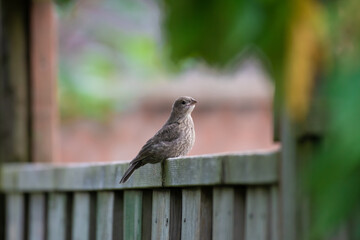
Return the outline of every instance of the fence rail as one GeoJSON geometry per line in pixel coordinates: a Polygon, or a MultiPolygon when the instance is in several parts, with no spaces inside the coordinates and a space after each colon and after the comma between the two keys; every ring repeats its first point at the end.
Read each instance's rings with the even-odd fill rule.
{"type": "Polygon", "coordinates": [[[147,165],[139,169],[126,184],[121,185],[117,183],[129,164],[122,163],[66,165],[62,166],[30,164],[6,165],[2,166],[1,189],[6,199],[6,240],[41,240],[45,239],[49,240],[136,239],[217,239],[221,240],[232,239],[249,240],[266,239],[279,240],[278,198],[278,184],[279,152],[273,152],[249,154],[214,155],[173,159],[167,160],[163,164],[147,165]]]}

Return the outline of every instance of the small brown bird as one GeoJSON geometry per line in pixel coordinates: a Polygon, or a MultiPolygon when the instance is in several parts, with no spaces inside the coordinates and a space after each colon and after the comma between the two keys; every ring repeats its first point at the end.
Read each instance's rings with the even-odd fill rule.
{"type": "Polygon", "coordinates": [[[120,183],[125,183],[136,169],[148,163],[155,164],[163,161],[169,158],[183,156],[189,152],[193,146],[195,141],[195,134],[193,121],[191,115],[197,101],[191,97],[185,96],[177,99],[172,106],[172,111],[170,117],[160,130],[151,138],[146,143],[135,158],[130,162],[130,166],[120,181],[120,183]]]}

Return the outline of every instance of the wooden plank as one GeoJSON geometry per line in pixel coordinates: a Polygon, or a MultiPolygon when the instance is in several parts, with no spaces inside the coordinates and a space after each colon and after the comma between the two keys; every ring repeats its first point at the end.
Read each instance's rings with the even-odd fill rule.
{"type": "Polygon", "coordinates": [[[246,215],[245,238],[247,240],[266,240],[270,238],[270,223],[269,194],[267,189],[262,187],[248,187],[246,195],[246,215]]]}
{"type": "Polygon", "coordinates": [[[161,240],[170,239],[170,224],[172,224],[170,221],[170,190],[156,190],[154,191],[153,192],[153,197],[152,212],[153,210],[152,219],[152,235],[151,239],[154,240],[161,240]]]}
{"type": "Polygon", "coordinates": [[[75,192],[73,196],[73,208],[72,217],[73,227],[72,236],[72,240],[89,240],[90,232],[90,215],[91,217],[90,210],[91,212],[90,205],[90,193],[86,192],[75,192]]]}
{"type": "Polygon", "coordinates": [[[48,240],[67,240],[68,232],[67,224],[68,218],[68,205],[67,207],[68,201],[66,193],[50,193],[48,198],[48,202],[47,237],[48,240]]]}
{"type": "Polygon", "coordinates": [[[244,240],[245,206],[245,199],[244,188],[215,187],[213,191],[213,239],[225,240],[229,239],[244,240]]]}
{"type": "Polygon", "coordinates": [[[55,12],[52,0],[46,0],[38,1],[34,0],[31,2],[30,23],[31,38],[30,45],[30,66],[31,70],[32,102],[32,161],[37,162],[55,162],[57,154],[57,126],[58,124],[56,92],[57,59],[56,52],[57,38],[56,33],[55,12]]]}
{"type": "Polygon", "coordinates": [[[128,164],[124,163],[95,163],[90,164],[76,164],[64,167],[55,167],[55,189],[62,191],[83,190],[94,190],[117,189],[139,188],[162,187],[161,174],[161,164],[154,164],[156,165],[149,164],[144,166],[136,171],[130,180],[124,184],[119,184],[119,181],[123,174],[128,169],[128,164]]]}
{"type": "Polygon", "coordinates": [[[220,187],[214,188],[213,197],[213,239],[231,239],[242,240],[244,239],[245,207],[245,196],[243,188],[231,188],[227,187],[225,188],[220,187]]]}
{"type": "Polygon", "coordinates": [[[245,154],[240,158],[236,155],[228,156],[224,161],[224,182],[230,184],[269,184],[276,183],[278,180],[279,159],[279,154],[276,152],[272,153],[256,154],[245,154]]]}
{"type": "Polygon", "coordinates": [[[70,164],[63,166],[44,164],[29,165],[23,164],[17,165],[5,164],[2,169],[2,179],[0,188],[6,191],[85,191],[127,189],[165,187],[221,185],[228,185],[243,184],[250,185],[273,184],[278,181],[278,152],[272,152],[268,153],[244,154],[190,157],[178,159],[172,159],[165,161],[163,172],[161,164],[149,164],[144,166],[137,170],[129,181],[124,184],[117,183],[128,167],[128,163],[94,163],[70,164]]]}
{"type": "Polygon", "coordinates": [[[270,190],[271,206],[271,218],[270,222],[271,226],[271,239],[274,240],[280,239],[280,225],[279,216],[280,212],[279,203],[279,193],[278,186],[272,186],[270,190]]]}
{"type": "Polygon", "coordinates": [[[25,228],[24,229],[25,210],[24,199],[24,195],[19,193],[11,193],[6,195],[6,221],[7,225],[6,226],[6,240],[23,240],[24,236],[25,228]]]}
{"type": "Polygon", "coordinates": [[[0,175],[2,178],[3,189],[6,190],[29,191],[44,191],[54,189],[54,168],[53,166],[37,164],[8,164],[1,169],[2,171],[0,175]]]}
{"type": "Polygon", "coordinates": [[[165,161],[164,168],[164,186],[184,186],[207,185],[220,184],[222,177],[222,167],[221,158],[218,156],[203,156],[198,157],[194,157],[180,158],[172,159],[165,161]]]}
{"type": "Polygon", "coordinates": [[[129,191],[124,191],[124,239],[128,239],[141,240],[142,218],[142,191],[132,190],[127,190],[129,191]]]}
{"type": "Polygon", "coordinates": [[[99,240],[110,240],[112,239],[113,229],[113,222],[114,200],[114,193],[109,191],[101,191],[97,193],[97,214],[96,235],[96,239],[99,240]]]}
{"type": "Polygon", "coordinates": [[[182,210],[182,215],[183,221],[182,223],[181,238],[183,240],[211,239],[212,229],[212,194],[211,189],[205,189],[198,188],[194,189],[183,189],[182,210]]]}
{"type": "Polygon", "coordinates": [[[29,232],[28,239],[31,240],[44,240],[45,238],[46,215],[46,199],[44,194],[42,193],[32,193],[34,194],[30,194],[29,199],[29,232]]]}
{"type": "Polygon", "coordinates": [[[234,202],[235,196],[233,188],[225,187],[218,187],[213,189],[213,230],[213,240],[230,240],[234,239],[234,202]]]}

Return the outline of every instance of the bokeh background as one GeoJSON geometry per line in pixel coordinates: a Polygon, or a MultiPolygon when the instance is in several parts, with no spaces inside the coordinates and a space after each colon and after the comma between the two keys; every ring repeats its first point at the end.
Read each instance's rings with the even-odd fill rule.
{"type": "Polygon", "coordinates": [[[298,138],[298,144],[306,145],[310,141],[311,154],[301,161],[302,188],[311,196],[311,226],[305,226],[313,239],[323,239],[342,227],[352,229],[350,239],[360,239],[359,216],[360,184],[360,107],[360,16],[357,12],[360,7],[360,2],[356,0],[276,0],[238,1],[234,0],[186,1],[167,0],[159,1],[120,1],[110,0],[102,1],[80,0],[76,1],[59,1],[58,11],[59,35],[59,100],[61,108],[61,161],[109,161],[130,160],[142,145],[166,120],[173,100],[179,95],[191,95],[199,101],[194,113],[197,135],[197,141],[191,154],[198,154],[265,149],[277,147],[273,140],[279,132],[277,128],[282,110],[287,112],[296,131],[306,133],[304,138],[298,138]]]}
{"type": "Polygon", "coordinates": [[[227,152],[251,151],[277,147],[273,142],[272,107],[273,83],[255,52],[245,51],[239,54],[227,68],[217,68],[209,65],[199,56],[194,56],[175,63],[171,56],[171,50],[166,41],[164,30],[165,6],[157,1],[106,0],[102,1],[82,0],[58,5],[57,10],[58,15],[59,55],[59,79],[58,83],[61,117],[60,140],[60,162],[127,161],[131,160],[142,146],[162,125],[169,115],[173,101],[179,96],[190,95],[199,101],[193,115],[195,121],[197,140],[191,155],[227,152]]]}

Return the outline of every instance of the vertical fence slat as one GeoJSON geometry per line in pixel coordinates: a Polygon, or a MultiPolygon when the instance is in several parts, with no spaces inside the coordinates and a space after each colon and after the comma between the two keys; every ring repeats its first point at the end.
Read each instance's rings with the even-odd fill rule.
{"type": "Polygon", "coordinates": [[[171,224],[170,221],[170,192],[169,190],[165,191],[158,190],[153,192],[153,197],[152,212],[153,210],[152,219],[152,240],[163,240],[170,239],[169,232],[170,234],[169,228],[170,230],[169,224],[171,224]]]}
{"type": "Polygon", "coordinates": [[[245,206],[245,196],[243,188],[217,187],[213,191],[213,240],[219,239],[220,240],[234,239],[239,240],[244,240],[245,206]]]}
{"type": "Polygon", "coordinates": [[[114,193],[109,191],[102,191],[97,193],[97,222],[96,239],[99,240],[111,240],[112,238],[113,217],[114,203],[114,193]]]}
{"type": "Polygon", "coordinates": [[[44,240],[45,238],[45,229],[46,223],[45,225],[46,215],[46,201],[45,194],[39,193],[34,193],[29,195],[29,240],[44,240]]]}
{"type": "Polygon", "coordinates": [[[279,232],[280,228],[279,221],[279,191],[277,186],[272,186],[270,191],[271,197],[271,218],[270,222],[271,226],[271,240],[275,240],[280,239],[280,235],[279,232]]]}
{"type": "Polygon", "coordinates": [[[213,189],[213,240],[230,240],[234,238],[233,234],[234,222],[233,224],[234,216],[234,189],[232,188],[218,187],[213,189]]]}
{"type": "Polygon", "coordinates": [[[20,193],[11,193],[6,195],[6,220],[7,224],[6,229],[6,239],[9,240],[21,240],[23,239],[24,231],[24,220],[25,214],[24,209],[24,195],[20,193]]]}
{"type": "Polygon", "coordinates": [[[142,220],[142,195],[143,197],[142,191],[133,190],[129,190],[124,192],[124,239],[128,239],[141,240],[142,220]]]}
{"type": "Polygon", "coordinates": [[[73,223],[72,240],[89,240],[90,226],[90,194],[85,192],[75,192],[73,198],[73,211],[72,215],[73,223]]]}
{"type": "Polygon", "coordinates": [[[211,197],[212,193],[207,189],[201,189],[183,189],[182,210],[182,217],[183,219],[182,224],[181,239],[184,240],[209,239],[211,239],[212,229],[212,199],[211,197]]]}
{"type": "Polygon", "coordinates": [[[48,220],[47,233],[47,240],[67,240],[67,226],[67,197],[66,193],[51,193],[49,194],[48,203],[48,217],[47,222],[48,220]]]}
{"type": "Polygon", "coordinates": [[[269,229],[269,199],[268,192],[266,188],[258,187],[252,187],[248,189],[246,195],[246,204],[245,239],[248,240],[264,240],[268,239],[270,234],[269,229]]]}

